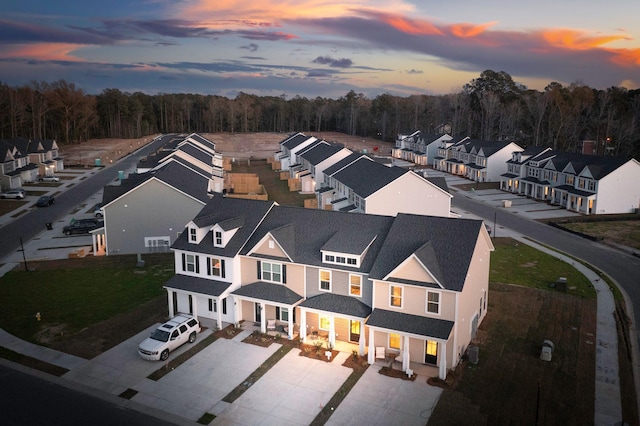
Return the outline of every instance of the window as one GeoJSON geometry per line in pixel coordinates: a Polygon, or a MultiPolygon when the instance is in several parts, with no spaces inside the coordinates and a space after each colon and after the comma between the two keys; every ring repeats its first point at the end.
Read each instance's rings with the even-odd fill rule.
{"type": "Polygon", "coordinates": [[[186,255],[186,266],[185,270],[189,272],[195,272],[196,270],[196,266],[195,262],[196,256],[192,255],[186,255]]]}
{"type": "Polygon", "coordinates": [[[283,283],[282,265],[281,264],[266,262],[261,262],[261,279],[267,281],[279,283],[283,283]]]}
{"type": "Polygon", "coordinates": [[[325,261],[329,262],[333,262],[335,261],[335,257],[332,255],[325,255],[325,261]]]}
{"type": "Polygon", "coordinates": [[[145,247],[150,249],[149,252],[165,252],[169,250],[170,242],[170,236],[162,236],[160,237],[144,237],[145,247]]]}
{"type": "Polygon", "coordinates": [[[319,329],[324,330],[329,330],[330,328],[330,318],[325,316],[320,316],[319,319],[319,329]]]}
{"type": "Polygon", "coordinates": [[[320,270],[320,290],[329,291],[331,291],[331,271],[324,270],[320,270]]]}
{"type": "Polygon", "coordinates": [[[210,299],[212,298],[208,299],[208,307],[210,312],[217,312],[217,304],[215,299],[210,299]]]}
{"type": "Polygon", "coordinates": [[[357,296],[361,296],[361,283],[362,277],[359,275],[351,275],[351,273],[349,277],[350,283],[350,295],[357,296]]]}
{"type": "Polygon", "coordinates": [[[189,228],[189,241],[192,242],[197,242],[197,230],[194,228],[189,228]]]}
{"type": "Polygon", "coordinates": [[[223,244],[222,232],[220,231],[215,231],[215,245],[218,246],[222,246],[223,244]]]}
{"type": "Polygon", "coordinates": [[[436,314],[440,314],[439,313],[440,293],[434,292],[427,292],[427,312],[436,314]]]}
{"type": "Polygon", "coordinates": [[[337,256],[336,258],[336,262],[338,263],[342,263],[342,264],[346,263],[346,258],[342,256],[337,256]]]}
{"type": "Polygon", "coordinates": [[[224,265],[224,261],[218,258],[211,258],[210,261],[210,271],[209,275],[220,277],[224,277],[224,270],[223,272],[224,265]]]}
{"type": "Polygon", "coordinates": [[[284,308],[276,307],[276,319],[282,321],[289,321],[288,310],[287,308],[284,308]]]}
{"type": "Polygon", "coordinates": [[[393,333],[389,333],[389,348],[391,349],[395,349],[399,350],[400,348],[401,336],[398,334],[393,333]]]}
{"type": "Polygon", "coordinates": [[[354,258],[347,258],[347,264],[350,265],[357,265],[357,260],[354,258]]]}
{"type": "Polygon", "coordinates": [[[399,286],[390,286],[390,306],[397,307],[402,307],[402,294],[403,288],[399,286]]]}

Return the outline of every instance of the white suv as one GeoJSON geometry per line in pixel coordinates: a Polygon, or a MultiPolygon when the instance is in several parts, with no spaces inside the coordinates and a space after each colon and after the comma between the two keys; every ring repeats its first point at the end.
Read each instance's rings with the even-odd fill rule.
{"type": "Polygon", "coordinates": [[[197,319],[190,315],[184,314],[180,314],[158,327],[150,336],[140,343],[138,350],[139,355],[144,359],[149,360],[166,360],[171,352],[187,342],[191,343],[195,342],[197,333],[202,329],[197,319]]]}

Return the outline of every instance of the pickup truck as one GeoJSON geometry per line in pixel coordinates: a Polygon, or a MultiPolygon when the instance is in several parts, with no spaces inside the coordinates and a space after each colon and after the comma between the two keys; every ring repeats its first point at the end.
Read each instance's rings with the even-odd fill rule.
{"type": "Polygon", "coordinates": [[[161,325],[147,338],[139,344],[138,353],[143,359],[150,360],[160,360],[165,361],[168,357],[170,352],[178,348],[187,342],[191,343],[195,342],[197,333],[202,329],[197,319],[190,315],[184,314],[180,314],[161,325]]]}

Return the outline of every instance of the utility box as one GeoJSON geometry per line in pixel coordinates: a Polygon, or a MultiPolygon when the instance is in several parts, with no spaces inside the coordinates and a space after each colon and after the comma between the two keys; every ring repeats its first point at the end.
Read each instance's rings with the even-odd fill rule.
{"type": "Polygon", "coordinates": [[[467,350],[469,362],[474,363],[472,364],[477,364],[479,360],[479,347],[475,345],[469,345],[469,346],[467,350]]]}
{"type": "Polygon", "coordinates": [[[503,207],[506,208],[510,208],[512,205],[512,201],[510,200],[502,200],[503,207]]]}
{"type": "Polygon", "coordinates": [[[565,277],[559,277],[557,281],[555,286],[557,290],[565,292],[567,291],[567,278],[565,277]]]}
{"type": "Polygon", "coordinates": [[[544,340],[541,351],[540,355],[540,359],[544,361],[551,361],[554,349],[554,345],[552,341],[548,340],[544,340]]]}

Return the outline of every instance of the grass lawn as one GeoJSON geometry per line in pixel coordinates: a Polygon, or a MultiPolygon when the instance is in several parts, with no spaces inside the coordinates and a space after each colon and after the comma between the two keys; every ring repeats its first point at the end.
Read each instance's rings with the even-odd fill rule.
{"type": "Polygon", "coordinates": [[[583,297],[592,298],[596,297],[596,292],[588,279],[572,266],[556,258],[510,238],[494,238],[493,243],[496,249],[491,256],[490,282],[515,284],[540,289],[549,289],[551,284],[556,282],[559,277],[567,278],[567,293],[583,297]]]}
{"type": "Polygon", "coordinates": [[[640,220],[623,220],[625,221],[579,222],[562,223],[563,226],[572,230],[595,237],[606,243],[615,243],[624,245],[640,250],[640,220]]]}
{"type": "Polygon", "coordinates": [[[0,290],[5,306],[0,312],[0,327],[13,334],[29,341],[46,344],[66,334],[70,335],[166,294],[161,286],[174,274],[173,255],[145,256],[146,266],[137,269],[135,256],[89,257],[82,259],[73,259],[29,264],[32,271],[15,270],[0,278],[0,290]],[[40,312],[40,321],[36,316],[40,312]]]}

